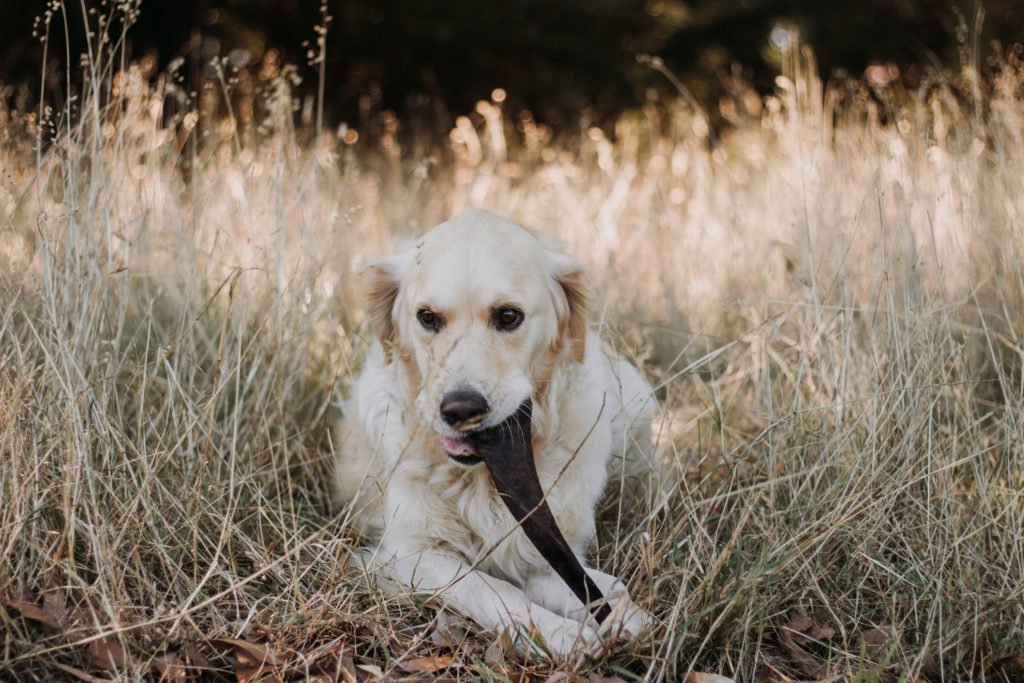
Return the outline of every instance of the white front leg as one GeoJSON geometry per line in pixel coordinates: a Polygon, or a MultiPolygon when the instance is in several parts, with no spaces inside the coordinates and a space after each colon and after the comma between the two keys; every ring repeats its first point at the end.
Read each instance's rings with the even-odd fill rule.
{"type": "MultiPolygon", "coordinates": [[[[584,565],[585,571],[590,575],[612,608],[612,612],[599,629],[600,635],[635,637],[647,630],[653,625],[653,617],[645,610],[635,604],[631,599],[623,582],[615,577],[584,565]]],[[[524,590],[529,599],[556,613],[584,623],[593,622],[588,610],[559,576],[554,571],[528,577],[524,590]]]]}
{"type": "MultiPolygon", "coordinates": [[[[592,651],[600,645],[596,629],[579,621],[557,614],[530,600],[523,591],[510,583],[473,569],[457,555],[436,550],[421,550],[403,554],[395,553],[388,561],[375,563],[378,570],[384,570],[395,581],[416,591],[435,593],[448,605],[487,629],[502,630],[506,628],[521,629],[527,633],[531,627],[539,633],[553,657],[563,658],[575,652],[592,651]]],[[[529,648],[528,639],[520,639],[516,646],[524,655],[529,648]]]]}

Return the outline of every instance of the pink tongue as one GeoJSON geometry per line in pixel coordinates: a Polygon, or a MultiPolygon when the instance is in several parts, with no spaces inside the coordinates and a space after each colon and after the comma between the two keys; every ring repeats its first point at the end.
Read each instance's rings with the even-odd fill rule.
{"type": "Polygon", "coordinates": [[[476,450],[467,439],[454,438],[450,437],[441,437],[441,444],[444,450],[450,455],[456,456],[465,455],[479,455],[476,450]]]}

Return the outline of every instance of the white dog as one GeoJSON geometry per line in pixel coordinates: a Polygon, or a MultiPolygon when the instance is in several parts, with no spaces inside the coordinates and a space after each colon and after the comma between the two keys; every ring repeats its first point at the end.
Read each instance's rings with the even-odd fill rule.
{"type": "Polygon", "coordinates": [[[377,339],[344,407],[344,416],[336,429],[336,494],[360,532],[378,543],[372,567],[404,587],[438,594],[443,601],[487,629],[524,628],[540,636],[551,654],[561,657],[579,649],[594,650],[607,636],[636,635],[650,625],[650,616],[631,601],[621,580],[592,568],[587,570],[613,607],[612,615],[601,627],[532,545],[503,504],[464,433],[451,426],[472,421],[482,429],[503,423],[528,397],[533,403],[532,441],[537,471],[553,514],[568,543],[581,560],[595,533],[595,511],[610,472],[635,474],[652,465],[650,422],[656,404],[649,386],[628,362],[609,355],[587,323],[588,293],[585,267],[554,244],[488,212],[473,211],[437,226],[406,251],[370,264],[363,271],[365,302],[377,339]]]}

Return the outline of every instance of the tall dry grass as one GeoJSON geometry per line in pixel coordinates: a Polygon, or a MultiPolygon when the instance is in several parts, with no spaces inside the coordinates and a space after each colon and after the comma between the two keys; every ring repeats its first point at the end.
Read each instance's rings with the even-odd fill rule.
{"type": "Polygon", "coordinates": [[[806,53],[790,54],[776,94],[764,101],[741,87],[721,108],[734,129],[712,140],[705,115],[684,103],[650,107],[622,118],[612,139],[596,128],[566,140],[488,100],[432,148],[386,113],[361,129],[312,133],[295,120],[287,74],[272,64],[260,77],[215,76],[196,98],[183,91],[175,75],[120,63],[115,50],[96,53],[74,113],[0,109],[0,500],[0,679],[49,680],[89,676],[181,680],[205,668],[251,677],[266,650],[265,680],[425,675],[424,655],[451,656],[450,678],[500,680],[545,677],[548,664],[515,662],[479,632],[422,596],[385,597],[348,564],[356,540],[328,505],[332,407],[357,370],[367,339],[351,290],[353,264],[467,207],[483,207],[567,239],[595,271],[604,303],[597,315],[607,337],[640,361],[662,397],[658,447],[682,481],[664,509],[649,515],[607,503],[594,561],[628,578],[632,591],[659,619],[655,633],[584,664],[577,673],[678,681],[691,669],[762,681],[1018,680],[1024,648],[1024,231],[1024,66],[1011,58],[975,99],[942,78],[911,94],[854,82],[822,85],[806,53]]]}

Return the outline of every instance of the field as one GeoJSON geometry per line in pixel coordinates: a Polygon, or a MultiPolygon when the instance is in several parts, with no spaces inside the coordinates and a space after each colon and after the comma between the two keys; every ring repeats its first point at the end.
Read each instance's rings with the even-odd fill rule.
{"type": "Polygon", "coordinates": [[[1024,68],[1013,52],[987,79],[966,67],[911,92],[870,82],[819,82],[808,51],[790,53],[775,94],[763,99],[739,84],[715,114],[730,123],[722,129],[682,97],[625,116],[610,135],[594,127],[563,137],[503,108],[498,90],[440,141],[383,111],[358,128],[319,129],[316,102],[291,102],[288,70],[269,63],[258,77],[218,73],[194,99],[175,75],[97,55],[71,112],[25,109],[12,89],[0,102],[0,680],[11,680],[343,680],[450,678],[464,680],[681,680],[693,670],[749,681],[1020,681],[1024,671],[1024,68]],[[385,596],[351,564],[357,540],[329,503],[330,425],[369,341],[352,286],[357,263],[467,207],[482,207],[567,240],[594,270],[601,295],[596,325],[659,387],[658,448],[680,483],[660,510],[620,509],[614,491],[604,508],[593,561],[627,578],[633,595],[658,617],[655,632],[560,674],[544,661],[518,662],[495,634],[482,633],[424,595],[385,596]]]}

